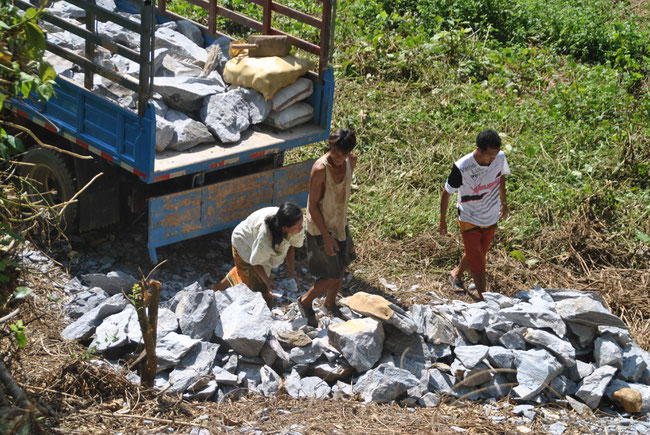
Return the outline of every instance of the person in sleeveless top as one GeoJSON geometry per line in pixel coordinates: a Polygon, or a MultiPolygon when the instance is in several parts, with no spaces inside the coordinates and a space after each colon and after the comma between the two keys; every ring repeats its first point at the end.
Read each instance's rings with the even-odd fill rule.
{"type": "Polygon", "coordinates": [[[317,278],[313,286],[298,300],[298,306],[303,316],[307,318],[310,326],[316,327],[318,323],[312,305],[315,298],[325,295],[324,308],[336,317],[342,317],[336,303],[336,297],[341,287],[346,267],[356,258],[352,239],[348,228],[346,215],[351,189],[352,173],[357,161],[357,156],[351,152],[356,144],[356,137],[354,131],[347,129],[337,129],[329,137],[330,150],[315,162],[310,172],[308,205],[305,219],[308,271],[317,278]]]}

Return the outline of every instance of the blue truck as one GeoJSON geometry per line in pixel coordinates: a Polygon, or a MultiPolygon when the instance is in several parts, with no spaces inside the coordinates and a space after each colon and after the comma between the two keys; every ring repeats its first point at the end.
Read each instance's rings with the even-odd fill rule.
{"type": "MultiPolygon", "coordinates": [[[[65,211],[65,222],[71,230],[86,231],[125,221],[125,217],[138,213],[148,215],[148,247],[151,260],[158,263],[156,248],[232,227],[256,209],[289,200],[305,206],[311,160],[285,166],[284,151],[325,140],[329,135],[334,92],[334,78],[330,62],[336,9],[336,0],[322,0],[322,13],[320,17],[290,8],[273,0],[250,0],[261,9],[261,20],[225,7],[216,0],[187,0],[206,11],[208,26],[199,25],[207,45],[226,34],[217,29],[219,22],[264,35],[286,35],[293,46],[317,59],[315,69],[306,74],[313,82],[314,91],[307,101],[314,109],[314,120],[286,131],[278,131],[264,127],[247,130],[236,144],[211,143],[199,145],[190,152],[156,152],[156,114],[151,100],[153,92],[153,57],[156,24],[185,18],[168,11],[165,0],[116,0],[118,11],[109,11],[96,4],[94,0],[63,0],[85,10],[86,25],[75,25],[48,12],[41,19],[71,32],[85,40],[85,51],[82,55],[48,42],[46,49],[83,69],[85,87],[63,77],[57,77],[54,96],[47,102],[11,100],[8,105],[18,119],[40,137],[43,143],[52,143],[72,153],[94,157],[81,159],[38,146],[29,149],[23,159],[31,164],[28,175],[37,181],[52,203],[68,201],[90,181],[95,180],[78,197],[76,203],[65,211]],[[94,75],[102,76],[138,93],[137,113],[95,94],[92,89],[94,75]],[[91,61],[98,46],[138,63],[140,67],[138,79],[126,77],[91,61]],[[97,21],[110,21],[140,36],[139,52],[100,35],[96,30],[97,21]],[[287,33],[273,25],[284,20],[294,20],[319,32],[318,41],[309,41],[287,33]],[[140,14],[140,23],[127,19],[119,11],[140,14]]],[[[16,6],[26,9],[36,5],[21,0],[15,0],[16,6]]]]}

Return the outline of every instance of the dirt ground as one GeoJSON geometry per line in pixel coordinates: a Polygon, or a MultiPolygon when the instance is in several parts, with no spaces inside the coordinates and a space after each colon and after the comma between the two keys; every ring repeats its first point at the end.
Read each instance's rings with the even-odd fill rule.
{"type": "MultiPolygon", "coordinates": [[[[92,365],[86,348],[79,344],[62,341],[60,331],[66,326],[61,309],[65,294],[58,282],[69,274],[64,264],[45,274],[26,274],[27,283],[37,296],[21,304],[21,316],[28,325],[27,346],[19,351],[5,338],[0,341],[9,368],[33,405],[28,413],[15,417],[32,420],[33,433],[87,434],[92,433],[188,433],[195,428],[203,428],[214,434],[256,429],[269,433],[287,433],[293,430],[302,433],[390,434],[395,433],[458,433],[455,428],[465,429],[467,434],[544,433],[536,421],[524,427],[491,419],[508,400],[497,403],[495,410],[487,411],[481,403],[459,402],[450,397],[436,408],[410,408],[397,405],[364,404],[359,398],[344,400],[296,400],[285,394],[271,399],[241,393],[239,399],[220,403],[187,401],[182,398],[139,387],[128,382],[124,371],[120,373],[92,365]]],[[[649,350],[650,333],[650,273],[649,269],[625,269],[594,263],[588,253],[576,253],[563,261],[526,265],[497,250],[491,254],[489,262],[491,289],[508,295],[540,285],[547,288],[570,288],[599,291],[615,313],[626,321],[640,346],[649,350]]],[[[380,294],[405,306],[415,303],[429,303],[432,291],[441,298],[458,298],[446,283],[447,269],[435,259],[450,255],[460,255],[459,240],[432,235],[428,238],[396,244],[377,240],[367,241],[357,246],[358,259],[352,269],[360,268],[343,290],[343,295],[362,290],[380,294]],[[385,265],[397,262],[415,272],[392,278],[385,265]],[[379,282],[382,277],[398,285],[401,290],[389,291],[379,282]]],[[[209,271],[218,260],[200,255],[213,241],[210,235],[191,242],[180,243],[161,250],[160,255],[198,264],[209,271]]],[[[69,257],[85,250],[100,249],[103,235],[96,233],[65,255],[69,257]]],[[[146,243],[141,252],[127,252],[121,261],[136,261],[147,273],[146,243]]],[[[114,243],[133,235],[116,233],[114,243]]],[[[475,298],[470,294],[460,297],[470,303],[475,298]]],[[[585,433],[576,427],[564,433],[585,433]]],[[[298,255],[298,270],[303,259],[298,255]]]]}

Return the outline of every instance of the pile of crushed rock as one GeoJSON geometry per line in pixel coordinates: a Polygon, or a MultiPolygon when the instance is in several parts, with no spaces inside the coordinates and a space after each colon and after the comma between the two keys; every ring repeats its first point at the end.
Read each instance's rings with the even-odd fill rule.
{"type": "MultiPolygon", "coordinates": [[[[335,398],[357,395],[367,402],[397,402],[406,406],[436,406],[444,396],[488,401],[508,395],[524,407],[549,403],[563,403],[583,414],[600,407],[614,407],[631,414],[646,414],[650,409],[650,355],[637,346],[623,321],[608,310],[598,293],[570,290],[537,288],[508,297],[495,293],[484,293],[485,301],[471,304],[455,300],[426,305],[413,305],[407,311],[379,296],[360,292],[340,300],[344,318],[333,318],[318,310],[319,328],[311,328],[300,314],[296,304],[299,291],[292,279],[280,283],[279,299],[292,302],[269,310],[261,295],[241,284],[222,292],[214,292],[195,282],[161,304],[159,314],[157,352],[159,367],[155,387],[188,398],[219,401],[248,391],[269,397],[284,392],[296,398],[335,398]]],[[[72,321],[61,334],[64,339],[86,342],[91,350],[115,361],[137,349],[142,337],[135,310],[122,295],[121,289],[129,290],[136,279],[124,272],[88,274],[65,285],[72,298],[65,307],[72,321]]],[[[131,374],[132,382],[139,382],[138,376],[131,374]]]]}

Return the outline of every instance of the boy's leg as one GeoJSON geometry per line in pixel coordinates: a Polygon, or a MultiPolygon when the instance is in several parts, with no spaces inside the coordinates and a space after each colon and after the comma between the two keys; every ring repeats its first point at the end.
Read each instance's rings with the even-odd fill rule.
{"type": "MultiPolygon", "coordinates": [[[[484,300],[482,294],[486,291],[487,283],[485,270],[486,256],[494,236],[496,230],[496,226],[488,229],[479,229],[463,233],[463,238],[465,243],[465,234],[467,234],[471,245],[471,255],[468,262],[469,263],[471,272],[480,300],[484,300]]],[[[467,243],[466,246],[466,253],[467,251],[467,243]]]]}
{"type": "MultiPolygon", "coordinates": [[[[307,293],[302,296],[299,300],[301,304],[305,307],[311,307],[314,300],[322,295],[327,293],[328,297],[332,288],[338,289],[338,285],[340,285],[341,279],[335,279],[321,278],[316,280],[313,286],[309,289],[307,293]]],[[[326,305],[328,300],[326,298],[326,305]]]]}
{"type": "Polygon", "coordinates": [[[336,306],[336,297],[338,293],[341,288],[343,280],[341,277],[340,279],[330,280],[331,284],[326,293],[326,297],[324,303],[325,307],[332,308],[336,306]]]}
{"type": "Polygon", "coordinates": [[[451,271],[451,275],[453,279],[457,281],[462,280],[464,275],[467,270],[469,270],[469,263],[465,254],[464,254],[459,264],[451,271]]]}

